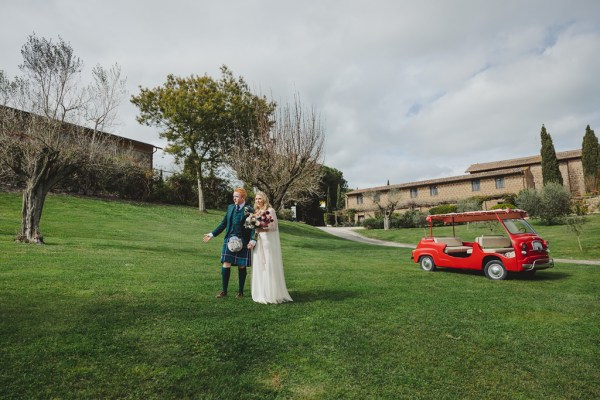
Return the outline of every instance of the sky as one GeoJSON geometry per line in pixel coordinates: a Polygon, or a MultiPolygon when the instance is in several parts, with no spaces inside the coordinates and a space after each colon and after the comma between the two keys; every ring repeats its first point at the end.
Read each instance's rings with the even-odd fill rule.
{"type": "MultiPolygon", "coordinates": [[[[464,174],[471,164],[537,155],[540,150],[540,131],[543,124],[552,138],[556,152],[581,148],[586,126],[600,131],[600,0],[303,0],[161,0],[0,0],[0,69],[13,78],[20,74],[21,48],[29,35],[68,41],[84,63],[84,76],[90,77],[92,66],[119,64],[127,80],[128,95],[121,102],[118,125],[110,133],[165,147],[157,128],[139,125],[135,120],[139,110],[128,100],[143,88],[155,88],[165,83],[168,74],[184,77],[206,74],[218,80],[221,66],[226,64],[236,76],[242,76],[255,93],[263,94],[280,104],[291,103],[297,94],[304,107],[317,110],[326,135],[324,164],[341,171],[351,189],[397,184],[464,174]]],[[[160,151],[155,156],[155,167],[176,171],[171,158],[160,151]]]]}

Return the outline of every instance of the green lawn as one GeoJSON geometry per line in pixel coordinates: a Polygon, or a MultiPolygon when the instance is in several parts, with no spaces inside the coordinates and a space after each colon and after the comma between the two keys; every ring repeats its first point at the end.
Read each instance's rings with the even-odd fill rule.
{"type": "MultiPolygon", "coordinates": [[[[583,232],[580,237],[582,249],[581,251],[576,236],[567,225],[561,225],[549,226],[543,225],[537,220],[529,220],[531,224],[541,237],[550,242],[551,256],[561,259],[592,260],[600,260],[600,214],[585,215],[586,222],[583,226],[583,232]]],[[[488,235],[505,232],[496,231],[500,224],[483,222],[459,225],[455,226],[454,233],[451,226],[433,227],[433,233],[437,236],[451,236],[455,235],[466,241],[473,241],[475,237],[483,234],[488,235]]],[[[391,229],[386,231],[382,229],[360,230],[359,233],[365,236],[378,239],[416,245],[421,238],[430,234],[429,228],[414,228],[410,229],[391,229]]]]}
{"type": "MultiPolygon", "coordinates": [[[[219,210],[200,216],[195,209],[86,199],[57,195],[48,197],[41,227],[48,245],[41,246],[17,244],[12,241],[19,226],[20,198],[17,194],[0,194],[0,399],[186,399],[600,399],[600,267],[562,264],[553,269],[539,272],[534,279],[487,280],[481,273],[446,271],[425,274],[410,259],[410,249],[378,247],[341,240],[306,225],[282,222],[281,235],[287,283],[294,302],[267,306],[254,303],[251,299],[214,298],[220,286],[219,261],[220,239],[203,244],[200,236],[215,227],[223,214],[219,210]]],[[[237,288],[237,274],[232,272],[232,289],[237,288]]]]}

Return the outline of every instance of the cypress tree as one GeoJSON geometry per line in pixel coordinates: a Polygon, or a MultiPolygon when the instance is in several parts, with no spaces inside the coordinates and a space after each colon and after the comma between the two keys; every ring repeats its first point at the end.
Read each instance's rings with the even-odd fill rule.
{"type": "Polygon", "coordinates": [[[339,210],[343,209],[345,204],[344,204],[342,195],[341,186],[339,182],[337,186],[336,199],[336,209],[339,210]]]}
{"type": "Polygon", "coordinates": [[[600,159],[598,138],[588,124],[583,138],[582,149],[582,162],[584,178],[587,191],[593,191],[597,190],[598,183],[597,178],[600,165],[600,159]]]}
{"type": "Polygon", "coordinates": [[[544,186],[551,182],[560,183],[558,184],[563,185],[563,180],[560,172],[559,165],[555,150],[551,136],[547,133],[544,125],[542,125],[541,132],[541,160],[543,183],[544,186]]]}

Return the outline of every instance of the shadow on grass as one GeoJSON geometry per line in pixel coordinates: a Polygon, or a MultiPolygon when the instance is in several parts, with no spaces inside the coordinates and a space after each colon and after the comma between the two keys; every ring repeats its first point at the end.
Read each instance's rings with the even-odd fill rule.
{"type": "Polygon", "coordinates": [[[125,244],[122,242],[112,243],[108,243],[95,243],[93,246],[94,249],[127,250],[131,251],[149,253],[170,253],[176,250],[178,254],[189,254],[193,255],[198,253],[198,248],[190,246],[175,248],[169,244],[165,245],[156,245],[152,246],[135,244],[136,243],[132,242],[125,244]]]}
{"type": "Polygon", "coordinates": [[[345,300],[349,298],[354,298],[360,295],[356,292],[350,291],[330,290],[325,289],[321,290],[299,291],[290,291],[290,295],[295,303],[306,303],[324,300],[335,301],[341,301],[345,300]]]}
{"type": "Polygon", "coordinates": [[[537,271],[533,276],[521,273],[514,273],[509,275],[509,278],[513,280],[522,280],[545,281],[555,281],[564,279],[569,278],[571,274],[563,272],[558,272],[552,271],[551,273],[543,271],[537,271]]]}
{"type": "MultiPolygon", "coordinates": [[[[518,280],[525,281],[529,280],[542,281],[552,281],[564,279],[568,278],[570,274],[562,272],[557,272],[553,271],[550,273],[543,271],[537,271],[535,275],[528,275],[524,273],[509,273],[508,279],[513,280],[518,280]]],[[[477,276],[487,279],[483,271],[479,270],[458,269],[450,268],[445,268],[441,267],[436,270],[437,273],[444,273],[464,275],[477,276]]]]}

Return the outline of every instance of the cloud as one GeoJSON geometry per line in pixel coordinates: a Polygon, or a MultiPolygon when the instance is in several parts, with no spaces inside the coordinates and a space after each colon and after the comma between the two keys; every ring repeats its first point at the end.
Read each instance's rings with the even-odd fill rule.
{"type": "MultiPolygon", "coordinates": [[[[553,138],[557,151],[580,148],[586,124],[600,129],[600,82],[595,78],[600,62],[600,28],[595,17],[600,14],[600,2],[589,0],[547,0],[488,2],[472,0],[435,1],[359,0],[293,3],[273,0],[233,1],[92,1],[56,0],[41,2],[29,0],[4,4],[0,22],[1,69],[16,76],[21,46],[32,32],[48,38],[64,37],[90,68],[97,63],[106,66],[118,61],[127,77],[130,94],[137,94],[139,86],[154,87],[163,84],[168,73],[183,76],[207,74],[218,78],[220,65],[227,64],[235,74],[243,76],[252,89],[285,103],[298,93],[306,106],[314,106],[320,113],[326,132],[326,164],[342,171],[352,188],[398,183],[461,174],[472,163],[535,155],[539,150],[539,131],[543,123],[553,138]]],[[[135,123],[136,109],[126,98],[121,108],[119,134],[165,147],[156,130],[135,123]]]]}

